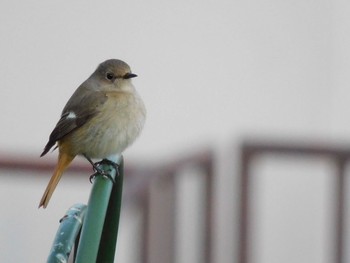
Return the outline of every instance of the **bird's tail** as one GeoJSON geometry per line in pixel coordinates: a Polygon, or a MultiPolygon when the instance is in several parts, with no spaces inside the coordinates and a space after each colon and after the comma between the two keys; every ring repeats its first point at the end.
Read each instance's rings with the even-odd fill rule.
{"type": "Polygon", "coordinates": [[[64,153],[60,153],[59,155],[58,162],[56,166],[52,176],[42,197],[39,204],[39,208],[41,207],[46,208],[53,193],[64,171],[72,161],[73,160],[75,156],[72,156],[64,153]]]}

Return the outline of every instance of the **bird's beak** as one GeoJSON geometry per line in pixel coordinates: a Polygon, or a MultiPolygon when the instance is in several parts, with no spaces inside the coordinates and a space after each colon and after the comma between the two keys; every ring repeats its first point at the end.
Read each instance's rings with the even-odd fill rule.
{"type": "Polygon", "coordinates": [[[126,73],[123,77],[124,79],[128,79],[132,78],[137,77],[137,75],[133,73],[126,73]]]}

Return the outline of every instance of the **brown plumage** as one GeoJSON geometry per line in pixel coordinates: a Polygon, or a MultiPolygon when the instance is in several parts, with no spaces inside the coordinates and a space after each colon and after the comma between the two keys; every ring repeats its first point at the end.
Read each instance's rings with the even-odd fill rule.
{"type": "Polygon", "coordinates": [[[144,105],[142,101],[131,82],[131,78],[136,77],[131,71],[129,66],[121,60],[112,59],[101,63],[94,73],[77,89],[67,103],[62,112],[61,117],[50,135],[49,140],[40,156],[43,156],[57,143],[59,151],[58,161],[57,165],[40,202],[39,207],[46,207],[63,173],[72,161],[78,155],[83,155],[89,158],[96,158],[101,159],[113,155],[121,154],[137,137],[143,128],[146,112],[144,105]]]}

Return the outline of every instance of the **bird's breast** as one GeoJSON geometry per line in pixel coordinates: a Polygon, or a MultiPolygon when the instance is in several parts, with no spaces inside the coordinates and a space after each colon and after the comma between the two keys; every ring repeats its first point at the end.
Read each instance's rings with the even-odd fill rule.
{"type": "Polygon", "coordinates": [[[143,102],[137,94],[133,94],[117,92],[105,93],[108,98],[104,104],[99,108],[98,113],[85,124],[77,129],[72,135],[70,139],[71,143],[77,151],[76,154],[85,154],[91,158],[104,158],[114,154],[121,154],[129,145],[133,143],[140,133],[144,125],[146,112],[143,102]]]}

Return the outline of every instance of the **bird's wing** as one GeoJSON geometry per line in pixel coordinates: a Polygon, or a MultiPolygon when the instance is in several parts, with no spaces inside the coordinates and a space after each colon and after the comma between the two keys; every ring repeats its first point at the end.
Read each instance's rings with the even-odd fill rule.
{"type": "Polygon", "coordinates": [[[100,91],[92,90],[87,88],[81,85],[72,96],[64,108],[60,119],[56,125],[54,129],[50,135],[49,140],[44,149],[41,156],[45,155],[56,143],[59,140],[76,129],[80,127],[93,117],[93,116],[99,112],[99,108],[103,105],[107,98],[106,94],[100,91]]]}

